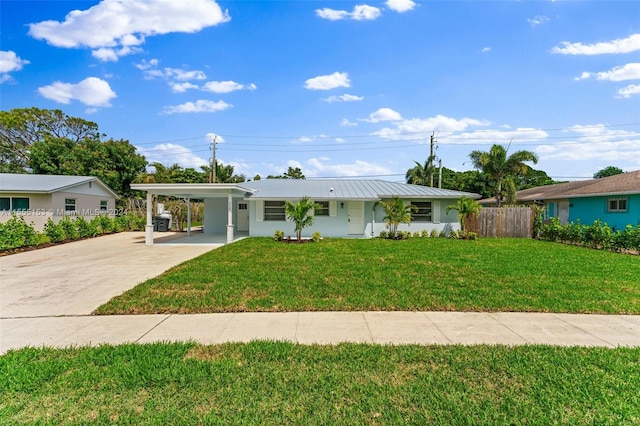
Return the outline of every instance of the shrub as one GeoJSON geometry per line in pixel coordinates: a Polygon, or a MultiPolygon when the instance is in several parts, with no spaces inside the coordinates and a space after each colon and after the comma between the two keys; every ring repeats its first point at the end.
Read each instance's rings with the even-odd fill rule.
{"type": "Polygon", "coordinates": [[[421,232],[421,237],[424,238],[428,238],[429,236],[429,231],[425,229],[424,228],[421,232]]]}
{"type": "Polygon", "coordinates": [[[453,230],[449,232],[449,238],[454,239],[458,239],[459,237],[459,233],[457,231],[453,230]]]}
{"type": "Polygon", "coordinates": [[[2,224],[0,222],[0,249],[10,249],[37,245],[39,241],[38,233],[37,233],[32,225],[26,223],[24,217],[12,214],[12,216],[6,223],[2,224]]]}
{"type": "Polygon", "coordinates": [[[445,230],[441,230],[438,235],[440,238],[444,238],[446,237],[446,233],[445,230]]]}
{"type": "Polygon", "coordinates": [[[284,237],[284,232],[281,230],[276,230],[274,233],[273,240],[276,241],[282,241],[284,237]]]}
{"type": "Polygon", "coordinates": [[[430,232],[430,236],[431,238],[435,238],[439,235],[437,230],[436,229],[432,229],[430,232]]]}
{"type": "Polygon", "coordinates": [[[385,239],[389,238],[389,235],[387,231],[383,230],[379,233],[379,238],[385,239]]]}
{"type": "Polygon", "coordinates": [[[97,226],[98,232],[101,234],[106,234],[114,232],[114,222],[109,216],[105,215],[100,215],[95,217],[91,222],[95,221],[97,226]]]}
{"type": "Polygon", "coordinates": [[[419,238],[421,237],[421,233],[419,231],[415,231],[412,236],[414,238],[419,238]]]}
{"type": "Polygon", "coordinates": [[[44,227],[44,232],[46,236],[50,239],[50,241],[54,243],[64,241],[66,238],[65,230],[61,224],[56,224],[50,217],[46,223],[44,227]]]}
{"type": "Polygon", "coordinates": [[[83,216],[79,216],[75,218],[74,224],[77,234],[79,238],[87,238],[94,237],[98,234],[97,227],[94,222],[89,222],[83,216]]]}
{"type": "Polygon", "coordinates": [[[59,221],[58,225],[61,226],[64,231],[65,235],[65,239],[70,240],[78,240],[78,232],[74,223],[69,216],[64,216],[62,220],[59,221]]]}
{"type": "Polygon", "coordinates": [[[322,238],[320,232],[317,232],[317,231],[312,234],[311,239],[313,242],[317,242],[321,241],[322,238]]]}
{"type": "Polygon", "coordinates": [[[611,241],[613,232],[609,226],[605,222],[604,224],[598,219],[591,225],[586,227],[584,231],[584,238],[585,244],[593,248],[608,249],[611,245],[611,241]]]}
{"type": "Polygon", "coordinates": [[[411,236],[411,232],[407,231],[398,231],[396,238],[397,239],[408,240],[411,236]]]}

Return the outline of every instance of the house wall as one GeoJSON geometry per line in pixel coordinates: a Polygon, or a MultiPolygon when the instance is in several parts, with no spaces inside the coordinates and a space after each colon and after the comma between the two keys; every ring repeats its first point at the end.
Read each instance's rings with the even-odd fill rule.
{"type": "Polygon", "coordinates": [[[608,200],[612,198],[619,198],[614,196],[594,197],[578,198],[570,199],[569,216],[569,222],[575,222],[579,220],[582,224],[589,225],[598,219],[606,223],[616,230],[623,230],[628,224],[635,225],[640,224],[640,194],[626,195],[627,203],[627,212],[608,212],[608,200]]]}
{"type": "MultiPolygon", "coordinates": [[[[203,222],[205,234],[226,235],[228,219],[228,202],[227,198],[206,198],[204,201],[204,220],[203,222]]],[[[234,198],[232,206],[232,216],[233,224],[236,225],[236,209],[238,198],[234,198]]]]}
{"type": "Polygon", "coordinates": [[[47,221],[50,218],[57,223],[65,216],[65,199],[70,198],[76,200],[76,211],[72,218],[81,216],[90,221],[96,216],[106,214],[113,217],[116,213],[115,202],[115,197],[94,183],[93,187],[98,189],[89,188],[88,185],[81,185],[74,187],[72,191],[61,191],[50,194],[16,193],[2,193],[0,196],[5,197],[24,197],[29,198],[29,210],[16,212],[6,211],[0,212],[0,221],[4,223],[11,218],[11,212],[24,217],[26,222],[32,224],[36,230],[42,232],[47,221]],[[100,201],[107,201],[107,208],[106,212],[100,212],[100,201]],[[77,187],[80,192],[75,192],[77,187]]]}
{"type": "MultiPolygon", "coordinates": [[[[323,237],[357,237],[357,235],[348,235],[348,200],[336,200],[336,216],[316,216],[313,226],[303,229],[303,237],[309,237],[314,232],[320,232],[323,237]],[[341,208],[341,203],[345,204],[341,208]]],[[[460,229],[456,211],[445,212],[447,206],[455,203],[455,200],[419,200],[423,201],[432,201],[434,209],[438,210],[441,219],[436,222],[413,222],[409,225],[403,223],[397,228],[404,231],[417,232],[424,230],[430,231],[434,228],[437,232],[447,229],[456,230],[460,229]]],[[[257,221],[256,216],[257,204],[256,200],[250,200],[249,204],[250,214],[250,236],[272,236],[276,230],[283,230],[286,236],[295,237],[294,224],[290,221],[257,221]]],[[[386,230],[386,226],[383,219],[384,215],[384,208],[372,201],[364,201],[364,221],[363,232],[360,236],[366,238],[378,236],[381,231],[386,230]]]]}

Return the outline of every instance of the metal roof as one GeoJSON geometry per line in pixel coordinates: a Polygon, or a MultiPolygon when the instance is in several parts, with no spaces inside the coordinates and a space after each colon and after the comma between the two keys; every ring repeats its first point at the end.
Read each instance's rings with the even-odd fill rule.
{"type": "Polygon", "coordinates": [[[378,180],[336,179],[320,179],[316,180],[310,179],[299,180],[293,179],[269,179],[242,183],[242,185],[255,191],[246,197],[252,199],[297,199],[306,196],[316,200],[329,200],[333,199],[354,200],[377,200],[396,196],[402,198],[443,198],[447,199],[465,196],[472,198],[481,198],[478,194],[428,187],[424,186],[378,180]]]}
{"type": "Polygon", "coordinates": [[[91,176],[44,175],[34,174],[20,174],[0,173],[0,191],[5,192],[40,193],[51,193],[64,190],[78,185],[90,182],[97,182],[101,185],[115,197],[118,198],[116,193],[99,179],[91,176]]]}

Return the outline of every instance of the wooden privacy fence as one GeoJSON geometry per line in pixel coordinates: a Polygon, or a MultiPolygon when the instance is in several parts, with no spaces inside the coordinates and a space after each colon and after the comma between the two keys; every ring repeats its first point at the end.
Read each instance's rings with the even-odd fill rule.
{"type": "Polygon", "coordinates": [[[470,216],[466,222],[466,230],[477,233],[481,237],[509,237],[530,238],[533,236],[535,213],[534,207],[485,207],[480,210],[479,215],[470,216]]]}

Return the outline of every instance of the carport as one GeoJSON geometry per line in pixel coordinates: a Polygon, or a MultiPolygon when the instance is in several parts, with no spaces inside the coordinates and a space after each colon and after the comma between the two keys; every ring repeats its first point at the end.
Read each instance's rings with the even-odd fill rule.
{"type": "MultiPolygon", "coordinates": [[[[145,239],[146,245],[153,245],[153,225],[152,221],[153,215],[152,208],[154,195],[182,198],[186,200],[188,209],[187,220],[187,237],[191,236],[191,224],[190,199],[226,199],[226,243],[234,242],[233,203],[234,199],[242,199],[255,191],[240,184],[222,183],[189,184],[185,183],[178,183],[176,184],[132,184],[131,188],[135,190],[146,191],[146,216],[145,239]]],[[[204,216],[211,215],[223,215],[224,211],[220,208],[215,211],[208,211],[205,206],[204,216]]]]}

